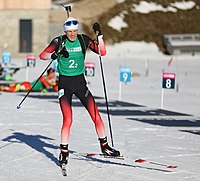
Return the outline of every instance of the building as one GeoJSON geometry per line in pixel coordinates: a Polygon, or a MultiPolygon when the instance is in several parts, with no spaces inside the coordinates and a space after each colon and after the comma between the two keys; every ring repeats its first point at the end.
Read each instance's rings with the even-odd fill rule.
{"type": "MultiPolygon", "coordinates": [[[[29,53],[38,55],[44,48],[49,42],[51,38],[50,36],[53,36],[51,30],[51,24],[55,23],[53,19],[51,10],[52,4],[51,0],[0,0],[0,29],[1,33],[0,40],[0,54],[4,50],[9,51],[12,55],[12,57],[24,57],[29,53]]],[[[65,15],[61,21],[67,17],[65,15]]],[[[57,30],[58,33],[62,30],[57,30]]]]}
{"type": "Polygon", "coordinates": [[[165,48],[166,48],[167,53],[174,55],[179,54],[193,54],[193,55],[197,53],[199,54],[200,52],[200,34],[165,34],[163,38],[165,48]]]}

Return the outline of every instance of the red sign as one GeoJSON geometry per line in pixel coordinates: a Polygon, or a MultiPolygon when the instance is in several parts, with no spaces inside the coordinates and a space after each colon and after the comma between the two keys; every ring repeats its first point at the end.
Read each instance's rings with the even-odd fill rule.
{"type": "Polygon", "coordinates": [[[171,73],[165,72],[163,74],[163,78],[165,79],[169,79],[167,78],[171,79],[175,79],[176,74],[175,73],[171,73]]]}
{"type": "Polygon", "coordinates": [[[34,55],[27,55],[26,58],[28,60],[36,60],[36,56],[34,55]]]}
{"type": "Polygon", "coordinates": [[[85,68],[95,68],[95,63],[91,62],[85,62],[85,68]]]}

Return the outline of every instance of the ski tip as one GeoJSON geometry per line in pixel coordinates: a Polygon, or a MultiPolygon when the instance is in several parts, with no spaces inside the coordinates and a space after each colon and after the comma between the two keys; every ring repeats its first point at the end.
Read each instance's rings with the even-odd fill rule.
{"type": "Polygon", "coordinates": [[[135,161],[135,162],[139,163],[143,163],[147,161],[142,159],[138,159],[136,160],[135,161]]]}
{"type": "Polygon", "coordinates": [[[170,165],[168,166],[166,167],[168,168],[177,168],[177,166],[170,165]]]}
{"type": "Polygon", "coordinates": [[[85,156],[92,157],[98,155],[94,153],[89,153],[85,156]]]}
{"type": "Polygon", "coordinates": [[[21,107],[19,105],[15,108],[20,109],[21,107]]]}

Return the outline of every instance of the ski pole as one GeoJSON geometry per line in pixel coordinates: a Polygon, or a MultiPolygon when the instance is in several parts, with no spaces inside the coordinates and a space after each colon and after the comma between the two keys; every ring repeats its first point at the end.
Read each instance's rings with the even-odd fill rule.
{"type": "Polygon", "coordinates": [[[53,60],[54,59],[52,59],[45,69],[41,74],[39,77],[35,82],[31,88],[24,97],[18,105],[17,108],[18,109],[22,108],[21,107],[21,105],[25,100],[33,89],[38,82],[39,80],[50,66],[52,64],[53,60]]]}
{"type": "Polygon", "coordinates": [[[107,93],[106,89],[106,85],[104,75],[103,65],[100,51],[100,47],[98,37],[98,33],[97,35],[98,51],[98,52],[100,63],[101,72],[103,85],[104,93],[106,104],[107,114],[109,126],[110,133],[111,139],[112,147],[114,147],[114,144],[112,132],[112,128],[111,123],[109,110],[108,105],[107,93]]]}

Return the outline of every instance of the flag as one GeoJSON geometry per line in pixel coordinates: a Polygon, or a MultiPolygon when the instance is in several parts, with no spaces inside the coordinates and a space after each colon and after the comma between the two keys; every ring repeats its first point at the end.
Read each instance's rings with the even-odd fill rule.
{"type": "Polygon", "coordinates": [[[168,66],[170,67],[173,60],[173,57],[171,57],[168,62],[168,66]]]}

